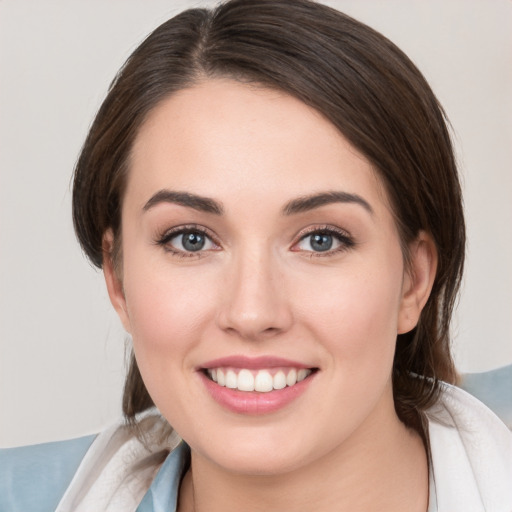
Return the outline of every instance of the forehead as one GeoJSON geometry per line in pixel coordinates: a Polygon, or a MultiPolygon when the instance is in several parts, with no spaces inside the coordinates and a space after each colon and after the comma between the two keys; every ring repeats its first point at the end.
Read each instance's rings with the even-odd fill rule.
{"type": "Polygon", "coordinates": [[[363,192],[375,201],[385,199],[380,181],[369,162],[348,143],[335,126],[314,109],[288,94],[278,91],[228,80],[211,80],[180,91],[163,101],[151,112],[139,132],[132,151],[127,195],[135,195],[141,204],[159,188],[169,188],[223,198],[238,196],[247,199],[258,198],[287,200],[284,196],[293,197],[331,189],[357,193],[363,192]]]}

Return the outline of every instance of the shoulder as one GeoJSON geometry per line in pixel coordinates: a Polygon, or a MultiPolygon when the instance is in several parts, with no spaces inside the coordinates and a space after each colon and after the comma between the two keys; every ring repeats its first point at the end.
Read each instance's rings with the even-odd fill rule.
{"type": "Polygon", "coordinates": [[[0,449],[0,512],[33,512],[54,510],[73,477],[75,472],[96,436],[88,436],[76,439],[15,448],[0,449]]]}
{"type": "Polygon", "coordinates": [[[501,420],[481,402],[468,393],[454,386],[443,384],[442,392],[439,402],[427,411],[431,447],[432,467],[436,490],[439,510],[464,510],[468,511],[493,510],[512,510],[512,434],[501,420]]]}
{"type": "Polygon", "coordinates": [[[81,462],[72,480],[58,504],[57,511],[74,511],[135,510],[143,499],[167,457],[179,443],[180,439],[156,409],[147,411],[139,418],[135,429],[123,421],[116,423],[99,434],[81,462]]]}
{"type": "Polygon", "coordinates": [[[460,387],[465,390],[485,404],[498,415],[508,427],[512,431],[512,363],[505,366],[488,371],[476,373],[467,373],[461,375],[461,380],[460,387]]]}

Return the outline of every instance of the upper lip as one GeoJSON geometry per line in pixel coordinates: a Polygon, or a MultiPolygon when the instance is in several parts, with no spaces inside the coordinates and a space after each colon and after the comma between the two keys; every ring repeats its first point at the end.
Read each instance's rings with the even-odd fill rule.
{"type": "Polygon", "coordinates": [[[302,369],[314,368],[312,366],[292,360],[284,358],[272,356],[246,357],[248,356],[235,355],[220,358],[206,362],[198,367],[198,369],[206,369],[226,367],[249,369],[260,369],[280,367],[288,367],[302,369]]]}

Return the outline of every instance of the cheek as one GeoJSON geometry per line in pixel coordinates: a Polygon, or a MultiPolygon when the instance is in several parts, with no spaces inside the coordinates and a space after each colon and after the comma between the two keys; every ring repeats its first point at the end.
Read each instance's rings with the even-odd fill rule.
{"type": "Polygon", "coordinates": [[[370,376],[375,372],[384,372],[388,374],[392,365],[397,332],[397,320],[400,303],[401,281],[401,267],[395,265],[385,272],[377,272],[373,270],[349,269],[341,275],[318,284],[301,308],[310,330],[315,331],[317,339],[321,339],[331,356],[334,365],[343,367],[339,374],[360,380],[363,374],[370,376]],[[366,367],[366,372],[361,371],[366,367]]]}
{"type": "Polygon", "coordinates": [[[203,340],[208,337],[214,312],[212,306],[216,302],[212,294],[213,288],[198,289],[205,279],[191,279],[187,272],[175,272],[171,274],[164,269],[149,265],[137,268],[137,273],[132,273],[126,281],[126,297],[135,357],[146,387],[155,403],[176,428],[181,427],[184,415],[183,411],[188,410],[188,403],[197,391],[189,380],[194,373],[194,353],[201,348],[203,340]]]}
{"type": "Polygon", "coordinates": [[[134,346],[137,353],[147,352],[147,356],[158,357],[168,353],[179,353],[200,338],[199,334],[204,330],[204,326],[213,315],[214,295],[215,289],[208,285],[209,280],[208,275],[198,276],[196,271],[191,267],[176,271],[171,266],[148,262],[140,266],[137,261],[127,262],[125,280],[125,291],[127,306],[134,346]]]}

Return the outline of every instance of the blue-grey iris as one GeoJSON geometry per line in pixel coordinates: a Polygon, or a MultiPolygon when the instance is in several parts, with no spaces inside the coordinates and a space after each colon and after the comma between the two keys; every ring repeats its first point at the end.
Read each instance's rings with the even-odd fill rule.
{"type": "Polygon", "coordinates": [[[330,250],[333,244],[333,239],[332,235],[326,234],[313,234],[311,238],[310,244],[312,249],[320,252],[330,250]]]}
{"type": "Polygon", "coordinates": [[[190,251],[198,251],[203,249],[206,240],[204,235],[200,233],[194,232],[189,233],[184,233],[182,236],[182,244],[185,250],[190,251]]]}

